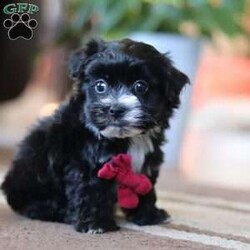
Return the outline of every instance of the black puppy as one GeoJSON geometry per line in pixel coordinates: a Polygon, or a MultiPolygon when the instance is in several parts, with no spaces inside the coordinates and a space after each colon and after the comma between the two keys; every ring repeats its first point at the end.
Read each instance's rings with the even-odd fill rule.
{"type": "MultiPolygon", "coordinates": [[[[154,185],[158,176],[159,168],[163,159],[163,154],[160,147],[164,141],[164,131],[169,125],[168,121],[174,110],[179,104],[179,94],[184,85],[190,80],[173,66],[169,58],[159,52],[150,45],[126,39],[120,41],[108,42],[93,40],[88,43],[84,49],[77,52],[72,56],[69,67],[70,75],[76,82],[71,97],[56,111],[54,115],[39,122],[21,144],[13,162],[12,167],[6,177],[2,187],[7,198],[9,205],[17,212],[33,219],[55,221],[73,224],[77,231],[84,232],[101,233],[118,229],[113,217],[113,210],[116,199],[116,186],[115,181],[99,179],[97,173],[104,163],[110,160],[112,156],[121,153],[129,153],[132,157],[134,172],[146,174],[154,185]]],[[[165,211],[155,207],[156,197],[154,188],[149,194],[140,197],[139,206],[135,209],[124,210],[127,219],[139,225],[151,225],[165,221],[169,216],[165,211]]]]}

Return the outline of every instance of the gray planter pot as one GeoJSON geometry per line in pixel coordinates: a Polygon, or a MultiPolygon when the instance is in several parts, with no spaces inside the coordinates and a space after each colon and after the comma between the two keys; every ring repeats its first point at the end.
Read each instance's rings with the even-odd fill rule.
{"type": "Polygon", "coordinates": [[[177,167],[178,165],[183,134],[187,118],[192,92],[196,71],[202,44],[201,40],[197,39],[193,39],[179,35],[170,34],[162,33],[150,33],[138,32],[133,34],[129,37],[134,40],[144,42],[152,45],[158,50],[163,53],[170,52],[171,59],[174,61],[176,67],[189,76],[190,80],[192,84],[188,86],[182,91],[181,98],[181,107],[176,112],[170,123],[171,127],[170,129],[166,131],[166,137],[168,140],[168,142],[163,148],[165,155],[167,164],[163,165],[170,167],[177,167]]]}

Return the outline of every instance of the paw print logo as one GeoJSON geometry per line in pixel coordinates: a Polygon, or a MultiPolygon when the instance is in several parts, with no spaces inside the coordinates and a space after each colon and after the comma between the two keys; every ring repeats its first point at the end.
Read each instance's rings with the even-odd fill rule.
{"type": "Polygon", "coordinates": [[[36,20],[35,19],[31,19],[29,15],[27,13],[23,13],[22,15],[15,13],[9,18],[11,19],[6,19],[3,24],[6,29],[10,29],[8,31],[8,35],[9,39],[14,40],[19,39],[17,38],[22,38],[26,40],[30,40],[33,36],[33,29],[35,29],[36,28],[38,24],[36,20]]]}

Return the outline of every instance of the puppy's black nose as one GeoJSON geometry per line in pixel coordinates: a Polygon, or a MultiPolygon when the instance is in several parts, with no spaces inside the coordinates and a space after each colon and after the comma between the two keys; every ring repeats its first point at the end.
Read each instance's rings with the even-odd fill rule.
{"type": "Polygon", "coordinates": [[[110,106],[109,112],[110,116],[112,116],[114,118],[121,118],[124,114],[126,112],[126,108],[125,108],[121,106],[115,105],[111,107],[110,106]]]}

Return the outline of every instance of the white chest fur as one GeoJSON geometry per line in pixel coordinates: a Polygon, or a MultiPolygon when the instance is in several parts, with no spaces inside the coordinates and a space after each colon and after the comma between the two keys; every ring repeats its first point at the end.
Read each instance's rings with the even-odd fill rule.
{"type": "Polygon", "coordinates": [[[148,152],[153,152],[154,149],[152,141],[149,135],[145,134],[146,135],[139,135],[132,138],[131,139],[130,146],[128,150],[128,154],[130,154],[132,158],[132,165],[133,169],[136,173],[140,173],[142,169],[146,154],[150,153],[148,152]]]}

